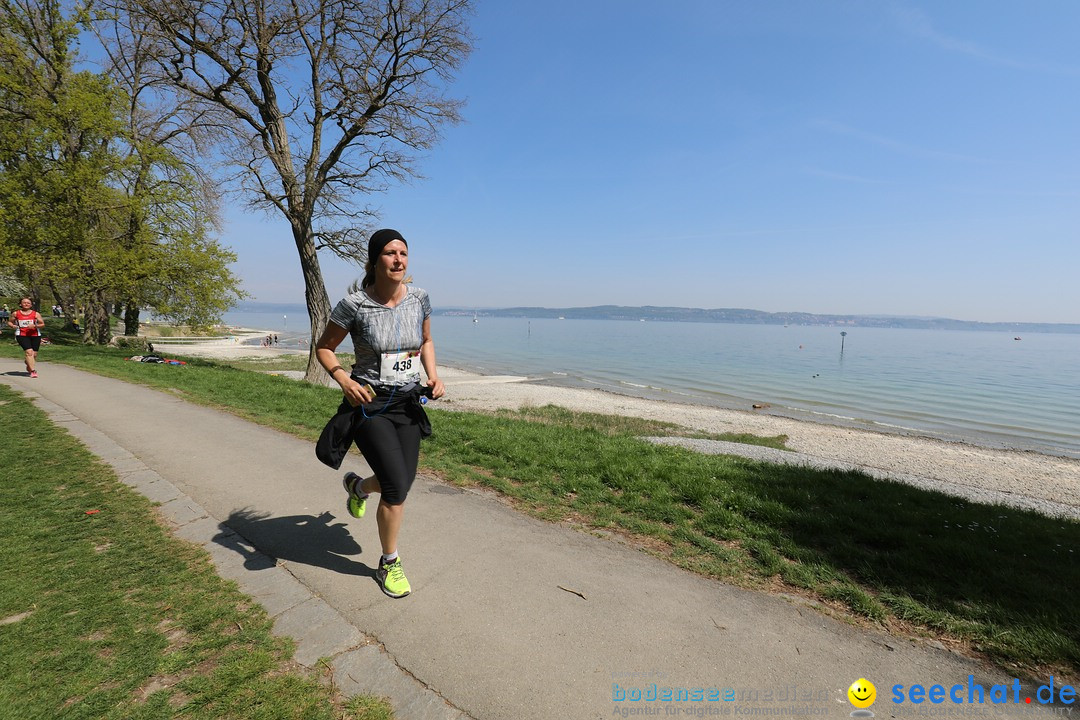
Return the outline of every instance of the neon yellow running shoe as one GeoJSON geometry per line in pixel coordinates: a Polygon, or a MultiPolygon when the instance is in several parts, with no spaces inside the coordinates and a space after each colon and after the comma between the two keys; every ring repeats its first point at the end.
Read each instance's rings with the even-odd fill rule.
{"type": "Polygon", "coordinates": [[[347,510],[352,517],[357,518],[362,518],[366,511],[366,502],[368,494],[358,492],[358,486],[362,479],[356,474],[352,472],[347,472],[343,479],[343,485],[348,494],[347,505],[347,510]]]}
{"type": "Polygon", "coordinates": [[[400,556],[389,563],[383,563],[380,558],[380,565],[376,573],[376,577],[384,593],[393,598],[401,598],[411,593],[411,587],[403,571],[400,556]]]}

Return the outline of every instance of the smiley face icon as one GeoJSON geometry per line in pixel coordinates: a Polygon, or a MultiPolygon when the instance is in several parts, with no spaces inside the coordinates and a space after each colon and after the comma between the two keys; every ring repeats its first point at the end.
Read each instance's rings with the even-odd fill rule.
{"type": "Polygon", "coordinates": [[[847,695],[851,704],[857,708],[864,709],[870,707],[876,701],[876,688],[872,683],[864,678],[860,678],[849,687],[847,695]]]}

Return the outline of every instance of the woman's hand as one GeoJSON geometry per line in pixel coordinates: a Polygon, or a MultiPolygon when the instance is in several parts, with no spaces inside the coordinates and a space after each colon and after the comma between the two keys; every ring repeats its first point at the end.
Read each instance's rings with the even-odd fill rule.
{"type": "Polygon", "coordinates": [[[438,399],[445,395],[445,385],[437,378],[429,378],[427,382],[428,387],[432,388],[432,399],[438,399]]]}
{"type": "Polygon", "coordinates": [[[354,380],[349,373],[338,362],[335,352],[337,347],[346,336],[348,331],[330,321],[316,344],[316,357],[327,373],[331,375],[340,386],[346,400],[353,407],[370,403],[374,398],[374,392],[366,385],[362,385],[354,380]]]}
{"type": "Polygon", "coordinates": [[[373,401],[375,396],[369,385],[359,383],[352,379],[352,377],[343,373],[339,374],[344,378],[338,382],[346,399],[352,407],[356,407],[368,404],[373,401]]]}

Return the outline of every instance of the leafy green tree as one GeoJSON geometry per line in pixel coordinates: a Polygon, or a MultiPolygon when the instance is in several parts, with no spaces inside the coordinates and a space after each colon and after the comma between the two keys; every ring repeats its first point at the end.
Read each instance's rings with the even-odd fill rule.
{"type": "Polygon", "coordinates": [[[139,306],[151,307],[157,316],[201,329],[220,321],[221,315],[246,294],[239,288],[239,280],[228,266],[237,259],[235,254],[223,248],[212,236],[213,218],[208,209],[209,201],[198,193],[201,185],[180,161],[162,145],[143,145],[132,154],[137,164],[126,186],[130,201],[126,222],[118,242],[131,260],[128,272],[116,281],[117,296],[125,302],[125,334],[137,333],[139,306]]]}
{"type": "Polygon", "coordinates": [[[110,308],[124,304],[128,309],[127,331],[138,331],[138,307],[152,306],[165,316],[201,327],[215,321],[242,293],[228,264],[236,258],[212,239],[214,202],[194,173],[169,147],[169,137],[181,135],[166,116],[148,113],[136,93],[126,92],[105,74],[74,70],[74,46],[80,24],[90,19],[78,7],[65,19],[58,0],[36,4],[5,0],[0,6],[0,219],[6,221],[0,232],[0,257],[33,287],[49,286],[74,318],[76,305],[84,307],[84,340],[103,344],[111,338],[110,308]],[[141,132],[146,128],[168,128],[164,133],[141,132]]]}
{"type": "Polygon", "coordinates": [[[137,334],[141,306],[152,307],[156,315],[199,328],[213,323],[244,294],[239,288],[240,281],[227,267],[236,257],[210,238],[216,229],[219,198],[211,178],[204,171],[198,148],[215,126],[215,119],[188,99],[174,94],[168,85],[146,71],[152,64],[153,47],[137,30],[125,35],[126,27],[117,23],[99,23],[95,27],[108,59],[106,72],[128,95],[126,141],[127,161],[120,182],[129,199],[126,225],[119,240],[128,251],[137,254],[140,261],[120,291],[126,334],[137,334]]]}
{"type": "Polygon", "coordinates": [[[115,112],[118,95],[105,77],[72,68],[79,21],[86,15],[76,8],[73,19],[66,18],[58,1],[5,0],[0,6],[0,121],[5,175],[4,192],[5,219],[12,223],[5,235],[5,252],[17,272],[37,286],[66,277],[78,278],[87,310],[86,339],[96,342],[108,341],[109,323],[97,309],[105,303],[102,231],[118,198],[107,182],[116,169],[118,157],[110,150],[110,141],[122,129],[115,112]]]}

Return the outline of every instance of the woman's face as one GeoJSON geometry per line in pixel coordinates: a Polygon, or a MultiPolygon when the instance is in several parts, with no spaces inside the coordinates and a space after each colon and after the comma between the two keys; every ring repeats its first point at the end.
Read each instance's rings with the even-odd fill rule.
{"type": "Polygon", "coordinates": [[[393,240],[382,249],[376,264],[376,274],[394,282],[399,282],[404,278],[408,263],[408,249],[405,243],[399,240],[393,240]]]}
{"type": "Polygon", "coordinates": [[[29,311],[32,307],[32,301],[28,298],[24,298],[20,300],[20,308],[24,311],[29,311]]]}

